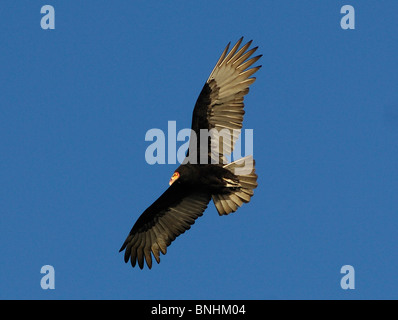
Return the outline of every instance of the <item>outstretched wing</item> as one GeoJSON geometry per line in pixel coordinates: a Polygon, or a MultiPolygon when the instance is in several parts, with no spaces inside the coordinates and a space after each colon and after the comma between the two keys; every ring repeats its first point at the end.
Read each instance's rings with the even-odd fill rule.
{"type": "Polygon", "coordinates": [[[191,134],[189,150],[185,162],[189,162],[196,161],[196,163],[226,163],[225,155],[230,155],[233,150],[234,145],[239,136],[242,126],[244,111],[244,97],[249,91],[249,86],[255,81],[256,77],[251,77],[261,66],[250,68],[254,63],[260,59],[261,55],[250,58],[258,47],[248,50],[252,42],[251,40],[239,49],[244,37],[241,37],[228,54],[229,44],[228,44],[215,66],[204,86],[198,98],[194,108],[192,122],[192,129],[195,133],[195,137],[191,134]],[[208,138],[200,134],[200,129],[207,129],[209,133],[208,138]]]}
{"type": "Polygon", "coordinates": [[[130,258],[133,268],[137,261],[140,268],[142,269],[144,265],[144,257],[149,268],[152,267],[152,253],[158,264],[160,261],[160,252],[166,254],[167,248],[176,237],[188,230],[198,217],[202,215],[210,200],[211,195],[207,193],[203,193],[185,188],[180,185],[175,183],[168,188],[149,208],[145,210],[135,223],[119,252],[125,250],[124,259],[126,263],[130,258]]]}

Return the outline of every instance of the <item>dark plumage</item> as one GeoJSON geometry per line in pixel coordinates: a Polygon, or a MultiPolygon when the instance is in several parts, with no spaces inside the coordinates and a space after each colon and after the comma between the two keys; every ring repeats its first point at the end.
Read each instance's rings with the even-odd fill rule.
{"type": "Polygon", "coordinates": [[[262,55],[251,58],[257,47],[248,50],[252,41],[239,48],[243,40],[243,36],[228,53],[229,43],[225,49],[206,82],[198,98],[194,108],[192,120],[192,129],[195,135],[191,135],[189,148],[187,156],[182,165],[177,168],[170,181],[170,187],[149,207],[143,212],[134,225],[120,250],[125,250],[124,259],[126,263],[130,259],[133,268],[138,263],[139,267],[143,269],[144,259],[150,269],[152,265],[152,255],[160,263],[160,252],[166,255],[167,248],[175,238],[186,231],[205,210],[212,198],[219,214],[224,215],[235,211],[244,203],[248,203],[257,185],[253,158],[249,156],[227,164],[225,156],[230,155],[242,127],[244,108],[243,100],[255,78],[251,77],[261,66],[250,68],[262,55]],[[201,139],[200,129],[209,129],[209,135],[201,139]]]}

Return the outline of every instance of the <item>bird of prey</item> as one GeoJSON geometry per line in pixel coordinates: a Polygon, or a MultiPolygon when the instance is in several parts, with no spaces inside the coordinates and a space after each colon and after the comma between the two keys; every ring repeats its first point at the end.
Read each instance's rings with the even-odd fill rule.
{"type": "Polygon", "coordinates": [[[230,155],[242,127],[244,111],[244,97],[249,91],[249,86],[255,81],[255,77],[251,77],[261,66],[251,67],[262,55],[251,57],[258,47],[249,50],[252,40],[240,47],[243,40],[242,36],[229,52],[230,43],[226,46],[204,86],[196,102],[193,112],[190,141],[188,151],[185,159],[180,166],[176,169],[169,182],[169,188],[151,205],[144,211],[133,226],[119,252],[125,250],[124,259],[126,263],[130,260],[133,267],[137,264],[142,270],[145,260],[148,267],[152,268],[152,254],[158,264],[160,260],[160,253],[166,254],[167,248],[176,237],[188,230],[198,217],[202,216],[210,201],[213,200],[219,215],[226,215],[237,210],[244,203],[248,203],[253,195],[253,191],[257,186],[257,177],[252,156],[248,156],[230,163],[226,163],[226,156],[230,155]],[[209,134],[201,139],[200,131],[204,129],[209,130],[209,134]]]}

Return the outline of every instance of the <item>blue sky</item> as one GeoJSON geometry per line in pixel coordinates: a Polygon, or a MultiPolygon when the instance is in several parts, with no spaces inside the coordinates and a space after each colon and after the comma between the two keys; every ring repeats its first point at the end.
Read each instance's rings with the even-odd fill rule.
{"type": "Polygon", "coordinates": [[[0,12],[1,42],[0,163],[0,299],[15,299],[396,299],[398,283],[397,229],[398,225],[398,84],[397,1],[216,1],[187,2],[183,1],[52,1],[46,3],[38,1],[5,1],[0,12]],[[227,217],[219,217],[213,203],[188,232],[176,239],[152,270],[131,268],[118,251],[136,219],[167,188],[169,179],[177,165],[150,165],[145,162],[145,151],[151,142],[145,141],[145,133],[154,127],[167,131],[167,121],[176,121],[177,130],[190,127],[193,107],[199,92],[226,44],[242,36],[259,46],[262,67],[245,101],[244,129],[253,129],[255,158],[259,185],[251,202],[227,217]],[[40,9],[45,3],[55,7],[55,30],[42,30],[40,9]],[[355,9],[355,30],[342,30],[340,7],[350,3],[355,9]],[[40,285],[42,265],[52,265],[55,270],[55,290],[43,290],[40,285]],[[340,285],[343,265],[352,265],[355,270],[355,290],[343,290],[340,285]]]}

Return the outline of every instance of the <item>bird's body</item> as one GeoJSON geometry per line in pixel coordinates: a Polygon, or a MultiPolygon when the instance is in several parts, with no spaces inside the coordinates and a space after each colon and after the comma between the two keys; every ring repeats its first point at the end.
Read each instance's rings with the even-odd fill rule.
{"type": "Polygon", "coordinates": [[[220,165],[194,164],[187,163],[179,166],[176,170],[176,172],[179,172],[181,177],[177,181],[176,183],[180,183],[187,187],[193,187],[198,189],[198,190],[202,189],[205,191],[209,192],[210,195],[219,193],[224,194],[230,191],[224,178],[225,178],[238,182],[237,177],[231,172],[220,165]]]}
{"type": "Polygon", "coordinates": [[[133,268],[138,260],[139,268],[143,268],[145,260],[150,269],[152,265],[152,256],[160,263],[160,252],[166,254],[167,248],[176,237],[188,230],[198,217],[202,215],[212,199],[219,214],[225,215],[235,211],[244,203],[249,202],[257,185],[257,176],[255,172],[253,157],[249,156],[230,163],[226,163],[226,156],[230,155],[242,127],[244,111],[243,98],[249,91],[249,87],[255,80],[252,76],[261,66],[247,69],[262,56],[247,59],[256,51],[257,47],[248,51],[251,41],[238,49],[243,39],[242,37],[228,53],[229,44],[225,49],[205,84],[198,98],[194,108],[192,120],[192,131],[189,148],[186,159],[175,171],[170,181],[170,187],[149,207],[143,212],[134,225],[120,250],[125,250],[125,263],[130,259],[133,268]],[[204,129],[208,130],[209,134],[203,138],[199,132],[204,129]]]}

